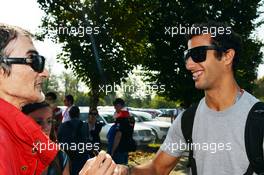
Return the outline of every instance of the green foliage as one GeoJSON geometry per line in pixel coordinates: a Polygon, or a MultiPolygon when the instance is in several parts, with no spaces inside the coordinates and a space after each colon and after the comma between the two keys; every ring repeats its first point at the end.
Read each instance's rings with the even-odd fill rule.
{"type": "Polygon", "coordinates": [[[62,101],[64,98],[64,96],[70,94],[74,96],[75,101],[74,103],[79,106],[89,106],[91,97],[90,96],[88,92],[84,92],[80,90],[82,85],[81,84],[81,83],[75,76],[70,73],[63,72],[59,79],[64,87],[64,94],[62,97],[62,101]]]}
{"type": "Polygon", "coordinates": [[[59,82],[57,81],[58,77],[55,75],[51,75],[49,78],[45,79],[42,86],[43,92],[48,93],[46,92],[55,91],[59,91],[59,82]]]}
{"type": "Polygon", "coordinates": [[[82,92],[77,91],[74,95],[75,100],[75,104],[79,106],[89,106],[90,102],[90,97],[88,93],[82,92]]]}
{"type": "MultiPolygon", "coordinates": [[[[63,51],[58,58],[67,67],[71,68],[81,81],[82,80],[87,86],[91,87],[92,100],[93,106],[97,106],[100,94],[99,91],[99,85],[106,84],[118,84],[126,77],[128,72],[133,68],[132,63],[143,58],[146,52],[146,36],[143,29],[141,33],[134,29],[139,29],[144,26],[144,22],[140,20],[141,15],[134,12],[140,7],[140,3],[135,4],[130,2],[120,1],[109,1],[95,0],[85,1],[82,3],[78,0],[37,0],[41,8],[46,14],[42,21],[42,28],[46,30],[40,37],[50,37],[55,41],[63,44],[63,51]],[[83,32],[83,29],[89,29],[89,32],[83,32]]],[[[144,6],[141,13],[147,10],[144,6]]]]}
{"type": "Polygon", "coordinates": [[[52,74],[51,74],[49,78],[44,81],[43,86],[43,91],[46,95],[47,92],[55,92],[57,95],[57,105],[63,106],[64,105],[63,102],[65,95],[66,95],[70,94],[74,96],[75,102],[76,105],[81,106],[88,106],[90,103],[90,97],[88,93],[89,92],[84,92],[80,90],[80,85],[81,87],[80,81],[74,76],[70,73],[63,72],[60,76],[59,76],[52,74]]]}
{"type": "MultiPolygon", "coordinates": [[[[73,28],[82,27],[92,29],[92,34],[83,33],[79,34],[58,33],[52,34],[46,32],[42,36],[52,37],[55,41],[63,44],[63,52],[59,57],[66,67],[70,67],[76,74],[80,80],[84,81],[91,89],[91,102],[97,105],[99,101],[100,94],[98,88],[99,84],[119,84],[128,74],[135,65],[142,64],[146,70],[152,70],[147,74],[151,77],[151,82],[157,82],[158,85],[164,85],[166,91],[159,94],[173,100],[179,100],[188,105],[199,100],[203,94],[194,88],[194,83],[189,72],[185,68],[185,64],[182,58],[183,52],[186,48],[186,41],[184,35],[175,35],[173,36],[166,34],[165,27],[191,26],[191,24],[211,20],[230,23],[234,30],[242,36],[244,46],[236,76],[241,87],[251,92],[254,86],[254,81],[256,78],[257,67],[261,62],[262,54],[259,50],[263,44],[250,37],[250,35],[257,25],[253,25],[253,21],[259,16],[257,9],[260,4],[260,0],[245,1],[225,0],[208,1],[204,0],[195,1],[191,0],[121,0],[117,1],[99,0],[83,0],[82,4],[79,0],[37,0],[41,7],[45,11],[46,15],[43,19],[42,27],[58,31],[58,27],[73,28]],[[151,71],[158,72],[154,74],[151,71]]],[[[145,105],[138,100],[135,104],[145,105]]]]}
{"type": "Polygon", "coordinates": [[[264,98],[264,77],[261,78],[257,80],[256,81],[255,83],[256,85],[253,91],[253,93],[257,98],[262,99],[263,102],[264,98]]]}
{"type": "Polygon", "coordinates": [[[167,99],[164,97],[159,96],[155,96],[153,100],[151,100],[150,107],[153,108],[157,108],[155,109],[162,108],[175,108],[179,106],[179,102],[171,101],[167,99]]]}
{"type": "Polygon", "coordinates": [[[61,77],[59,77],[62,82],[61,83],[61,84],[64,88],[64,93],[65,95],[72,94],[77,94],[75,93],[79,91],[79,80],[72,75],[65,72],[64,72],[59,76],[61,77]]]}
{"type": "Polygon", "coordinates": [[[64,89],[61,88],[61,83],[63,82],[60,82],[61,77],[56,75],[52,73],[51,67],[49,65],[48,70],[50,74],[48,78],[44,80],[44,81],[42,85],[42,89],[44,93],[45,94],[49,92],[55,92],[57,95],[57,105],[61,105],[60,106],[65,105],[63,104],[64,94],[65,94],[64,89]]]}

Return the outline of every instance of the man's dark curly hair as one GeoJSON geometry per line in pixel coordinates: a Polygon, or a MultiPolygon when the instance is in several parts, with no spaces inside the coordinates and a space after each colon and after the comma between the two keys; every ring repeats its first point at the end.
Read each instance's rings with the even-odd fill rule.
{"type": "MultiPolygon", "coordinates": [[[[191,28],[191,32],[186,36],[188,40],[193,39],[191,38],[195,36],[204,34],[204,29],[219,29],[221,28],[226,30],[221,30],[221,32],[214,32],[214,34],[211,33],[212,39],[211,44],[216,46],[220,48],[223,48],[227,50],[230,49],[234,49],[235,51],[235,55],[234,55],[232,67],[233,71],[234,71],[239,61],[241,53],[241,47],[242,44],[240,36],[232,30],[231,26],[226,23],[217,22],[213,21],[210,21],[206,23],[197,23],[193,24],[191,28]]],[[[220,51],[216,53],[217,58],[221,58],[223,53],[223,52],[220,51]]]]}

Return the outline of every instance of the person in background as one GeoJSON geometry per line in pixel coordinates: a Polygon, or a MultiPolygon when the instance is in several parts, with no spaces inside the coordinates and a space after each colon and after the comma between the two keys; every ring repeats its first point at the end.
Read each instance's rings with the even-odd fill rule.
{"type": "Polygon", "coordinates": [[[72,95],[66,95],[64,99],[64,104],[67,108],[66,109],[63,113],[63,117],[62,122],[63,123],[72,119],[70,118],[69,113],[69,112],[74,103],[74,99],[72,95]]]}
{"type": "Polygon", "coordinates": [[[113,103],[114,106],[116,111],[114,115],[115,119],[115,124],[110,128],[109,132],[108,137],[113,138],[112,142],[110,139],[110,143],[113,143],[111,147],[111,150],[109,150],[114,161],[118,164],[128,164],[128,155],[130,144],[129,146],[129,141],[133,139],[133,126],[131,126],[130,119],[130,115],[128,111],[125,107],[125,102],[122,98],[117,98],[113,103]]]}
{"type": "Polygon", "coordinates": [[[45,99],[47,103],[49,103],[53,111],[53,116],[54,122],[52,126],[53,126],[56,134],[57,135],[59,125],[62,123],[63,116],[62,115],[62,109],[58,107],[56,103],[57,99],[57,97],[56,93],[52,92],[48,92],[45,99]]]}
{"type": "Polygon", "coordinates": [[[87,143],[89,143],[88,129],[88,125],[83,122],[79,119],[80,117],[80,110],[78,106],[72,106],[70,110],[69,111],[70,120],[61,124],[59,127],[58,134],[58,142],[64,145],[69,145],[69,147],[64,147],[64,151],[69,155],[71,162],[71,175],[77,175],[85,163],[90,157],[89,156],[89,152],[86,148],[87,143]]]}
{"type": "MultiPolygon", "coordinates": [[[[96,118],[98,115],[98,110],[95,108],[92,109],[91,108],[88,114],[88,122],[89,134],[89,138],[92,144],[94,145],[94,144],[98,145],[99,148],[101,148],[101,144],[100,135],[99,135],[104,124],[99,122],[99,120],[98,122],[96,118]]],[[[90,157],[94,157],[94,156],[93,152],[91,155],[90,153],[90,157]]],[[[97,151],[101,150],[99,149],[100,150],[95,150],[97,151]]]]}
{"type": "MultiPolygon", "coordinates": [[[[32,118],[37,124],[41,126],[42,131],[48,136],[53,136],[53,134],[51,134],[55,132],[54,128],[52,128],[53,113],[52,109],[48,103],[44,102],[40,103],[36,103],[30,104],[25,105],[22,109],[22,112],[32,118]]],[[[60,150],[57,157],[53,160],[47,169],[43,172],[42,171],[42,175],[70,175],[69,164],[69,158],[65,152],[60,150]]]]}

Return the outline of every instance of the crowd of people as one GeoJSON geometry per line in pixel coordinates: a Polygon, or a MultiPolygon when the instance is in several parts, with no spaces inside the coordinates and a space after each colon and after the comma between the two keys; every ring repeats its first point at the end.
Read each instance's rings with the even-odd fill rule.
{"type": "MultiPolygon", "coordinates": [[[[64,99],[65,110],[63,110],[57,106],[57,96],[55,92],[49,92],[45,95],[46,99],[44,102],[36,103],[30,103],[22,107],[22,112],[33,119],[41,128],[44,133],[54,142],[60,144],[60,149],[57,156],[44,171],[43,174],[52,175],[56,175],[60,174],[65,175],[77,175],[81,170],[87,160],[96,156],[101,149],[100,132],[104,124],[98,121],[97,117],[99,114],[97,108],[91,108],[89,111],[86,122],[80,120],[80,110],[78,106],[74,105],[74,97],[71,95],[66,95],[64,99]]],[[[115,121],[108,134],[108,148],[107,152],[111,155],[115,163],[127,165],[128,163],[128,152],[131,151],[131,144],[135,144],[133,138],[134,121],[125,106],[125,101],[118,97],[113,103],[116,111],[114,114],[115,121]]]]}
{"type": "MultiPolygon", "coordinates": [[[[60,144],[75,144],[75,148],[82,143],[100,144],[99,134],[102,126],[96,123],[97,109],[90,109],[87,123],[80,121],[80,110],[74,103],[74,98],[70,95],[65,96],[64,102],[67,107],[64,113],[56,105],[56,94],[51,92],[46,94],[46,100],[41,88],[42,81],[49,76],[45,66],[45,58],[38,53],[32,41],[32,35],[24,29],[0,23],[0,140],[0,174],[22,175],[58,174],[103,175],[158,175],[169,174],[186,150],[175,149],[175,145],[192,143],[201,144],[221,143],[224,145],[229,144],[231,149],[220,149],[213,153],[209,150],[189,148],[189,156],[192,174],[209,175],[213,174],[226,175],[252,174],[255,172],[259,174],[264,173],[263,148],[263,134],[260,142],[261,154],[253,162],[249,158],[248,149],[244,139],[245,127],[250,127],[254,133],[254,128],[247,123],[248,114],[255,110],[255,105],[259,100],[238,85],[234,77],[234,72],[241,53],[241,43],[240,38],[234,31],[218,33],[214,37],[209,33],[195,33],[188,36],[188,49],[184,53],[184,58],[187,70],[191,72],[196,88],[204,90],[205,95],[196,107],[193,113],[188,109],[179,115],[173,123],[163,144],[152,161],[145,164],[132,167],[127,165],[128,161],[128,153],[134,143],[132,138],[134,122],[126,109],[124,100],[117,98],[113,103],[116,110],[115,117],[115,122],[108,134],[109,141],[108,154],[102,150],[97,156],[99,149],[85,149],[80,153],[80,146],[75,150],[71,147],[61,149],[60,144]],[[189,131],[190,140],[186,140],[185,126],[190,126],[189,131]],[[183,121],[192,121],[193,124],[186,125],[183,121]]],[[[228,27],[220,23],[208,23],[196,25],[200,27],[228,27]]],[[[263,106],[262,102],[256,112],[262,116],[263,106]]],[[[256,136],[250,135],[251,140],[260,139],[256,136]]],[[[264,131],[261,125],[259,131],[264,131]]]]}

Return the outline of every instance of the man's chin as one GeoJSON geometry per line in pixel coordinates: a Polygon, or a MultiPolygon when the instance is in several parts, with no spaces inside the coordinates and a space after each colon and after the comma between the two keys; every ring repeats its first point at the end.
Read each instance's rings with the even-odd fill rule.
{"type": "Polygon", "coordinates": [[[205,87],[200,84],[196,83],[195,84],[195,88],[199,90],[205,90],[205,87]]]}
{"type": "Polygon", "coordinates": [[[45,101],[45,96],[43,92],[41,91],[37,98],[32,102],[35,103],[40,103],[44,101],[45,101]]]}
{"type": "Polygon", "coordinates": [[[45,101],[45,96],[43,92],[41,90],[40,99],[39,97],[39,102],[41,102],[45,101]]]}
{"type": "Polygon", "coordinates": [[[199,90],[203,89],[202,88],[196,81],[195,83],[195,88],[199,90]]]}

